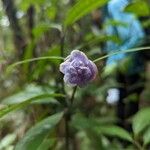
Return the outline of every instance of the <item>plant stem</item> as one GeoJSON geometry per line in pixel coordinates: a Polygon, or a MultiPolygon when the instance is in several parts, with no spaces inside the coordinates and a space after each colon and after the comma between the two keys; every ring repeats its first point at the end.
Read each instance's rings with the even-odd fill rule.
{"type": "Polygon", "coordinates": [[[67,111],[65,118],[65,144],[66,150],[69,150],[70,149],[69,144],[70,146],[69,140],[70,142],[70,135],[69,122],[69,116],[67,111]]]}
{"type": "Polygon", "coordinates": [[[69,123],[71,119],[72,115],[70,107],[71,108],[72,107],[74,99],[75,93],[77,89],[77,85],[76,87],[74,87],[71,98],[70,99],[70,105],[67,106],[67,111],[65,117],[65,135],[66,133],[65,138],[65,142],[66,146],[65,144],[66,150],[68,150],[70,149],[70,132],[69,123]]]}

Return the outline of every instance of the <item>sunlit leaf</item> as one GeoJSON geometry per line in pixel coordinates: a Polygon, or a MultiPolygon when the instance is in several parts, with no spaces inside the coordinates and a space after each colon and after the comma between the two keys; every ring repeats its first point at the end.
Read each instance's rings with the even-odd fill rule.
{"type": "Polygon", "coordinates": [[[66,18],[64,22],[64,25],[67,26],[72,24],[76,21],[80,19],[84,16],[86,15],[95,9],[99,7],[101,7],[106,4],[108,0],[79,0],[68,12],[66,18]]]}
{"type": "MultiPolygon", "coordinates": [[[[63,116],[63,113],[59,113],[55,114],[45,119],[38,123],[30,129],[27,132],[24,137],[20,140],[18,144],[16,145],[15,150],[36,150],[42,146],[40,145],[42,145],[44,141],[45,143],[45,138],[49,135],[52,130],[59,122],[63,116]]],[[[44,150],[48,149],[47,148],[43,149],[44,150]]]]}
{"type": "Polygon", "coordinates": [[[128,12],[133,13],[139,16],[149,16],[150,11],[149,10],[149,4],[144,1],[138,1],[131,3],[126,6],[125,11],[128,12]]]}

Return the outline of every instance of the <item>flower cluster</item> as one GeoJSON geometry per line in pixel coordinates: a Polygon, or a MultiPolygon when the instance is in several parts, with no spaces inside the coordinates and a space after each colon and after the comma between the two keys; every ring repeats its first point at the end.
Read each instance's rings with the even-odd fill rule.
{"type": "Polygon", "coordinates": [[[94,79],[95,79],[97,72],[97,68],[95,64],[90,60],[87,57],[84,53],[78,50],[73,50],[70,55],[66,58],[64,62],[60,64],[60,70],[64,75],[64,82],[72,86],[78,86],[82,87],[94,79]]]}

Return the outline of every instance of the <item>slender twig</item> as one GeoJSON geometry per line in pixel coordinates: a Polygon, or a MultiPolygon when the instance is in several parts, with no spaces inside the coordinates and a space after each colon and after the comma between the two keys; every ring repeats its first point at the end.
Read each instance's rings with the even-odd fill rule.
{"type": "Polygon", "coordinates": [[[73,104],[74,98],[77,88],[77,86],[75,86],[72,93],[70,100],[70,105],[68,105],[68,106],[65,118],[65,133],[66,131],[65,135],[66,133],[65,138],[66,150],[69,150],[70,148],[70,132],[69,123],[71,119],[72,113],[71,112],[71,108],[73,104]]]}
{"type": "MultiPolygon", "coordinates": [[[[67,105],[67,109],[66,112],[64,120],[65,118],[65,149],[68,150],[70,149],[70,133],[69,124],[70,118],[69,105],[67,105]]],[[[60,40],[60,45],[61,57],[64,57],[64,51],[65,37],[65,32],[63,31],[63,27],[62,30],[60,40]]],[[[63,79],[63,76],[61,76],[61,84],[62,88],[61,86],[62,89],[61,89],[64,94],[65,94],[65,87],[63,79]]]]}
{"type": "Polygon", "coordinates": [[[7,72],[12,71],[10,70],[17,66],[20,65],[27,63],[37,61],[44,60],[48,59],[46,60],[50,59],[48,60],[64,60],[64,58],[55,56],[46,56],[42,57],[39,57],[35,58],[27,59],[20,61],[14,63],[9,65],[7,68],[7,72]]]}
{"type": "MultiPolygon", "coordinates": [[[[68,112],[66,113],[66,116],[65,116],[65,147],[66,147],[66,150],[69,150],[70,149],[70,128],[69,128],[69,119],[70,119],[69,116],[68,112]]],[[[68,110],[67,110],[68,111],[68,110]]]]}
{"type": "Polygon", "coordinates": [[[150,50],[150,46],[148,47],[142,47],[136,48],[125,50],[119,51],[121,50],[116,51],[112,51],[114,52],[108,54],[108,55],[103,56],[92,61],[96,63],[97,62],[110,56],[117,55],[115,54],[129,53],[139,51],[146,50],[150,50]]]}

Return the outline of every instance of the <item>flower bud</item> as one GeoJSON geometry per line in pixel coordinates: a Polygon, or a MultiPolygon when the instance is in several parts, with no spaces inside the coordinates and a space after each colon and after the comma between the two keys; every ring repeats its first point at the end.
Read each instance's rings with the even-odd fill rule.
{"type": "Polygon", "coordinates": [[[94,79],[95,79],[96,75],[98,71],[97,70],[97,66],[90,60],[87,57],[84,53],[78,50],[73,50],[70,55],[66,58],[64,62],[60,64],[60,70],[64,75],[64,82],[72,86],[78,86],[82,87],[94,79]]]}

